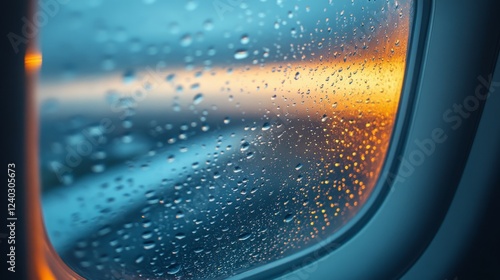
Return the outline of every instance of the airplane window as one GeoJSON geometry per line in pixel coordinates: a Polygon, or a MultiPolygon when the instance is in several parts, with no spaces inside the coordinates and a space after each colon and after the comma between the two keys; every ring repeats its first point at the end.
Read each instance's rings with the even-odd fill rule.
{"type": "Polygon", "coordinates": [[[50,242],[63,261],[78,274],[88,279],[206,279],[230,277],[297,253],[336,233],[358,213],[372,193],[384,163],[397,113],[404,76],[412,7],[412,0],[363,1],[359,0],[311,1],[261,0],[167,1],[94,0],[90,1],[40,1],[36,19],[40,25],[39,44],[43,59],[37,86],[40,136],[39,144],[43,218],[50,242]]]}

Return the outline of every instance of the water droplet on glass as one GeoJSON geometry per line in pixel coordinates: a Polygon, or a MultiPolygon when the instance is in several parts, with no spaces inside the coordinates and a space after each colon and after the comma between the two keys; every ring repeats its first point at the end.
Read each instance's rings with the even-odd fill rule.
{"type": "Polygon", "coordinates": [[[174,161],[175,160],[175,156],[174,155],[170,155],[167,157],[167,161],[170,163],[174,161]]]}
{"type": "Polygon", "coordinates": [[[204,251],[204,249],[200,247],[198,248],[196,248],[192,251],[194,251],[194,253],[198,254],[204,251]]]}
{"type": "Polygon", "coordinates": [[[167,267],[167,272],[169,275],[173,275],[178,273],[181,269],[181,266],[178,264],[173,264],[167,267]]]}
{"type": "Polygon", "coordinates": [[[198,94],[194,96],[193,100],[193,104],[196,105],[200,104],[203,100],[204,97],[202,93],[198,93],[198,94]]]}
{"type": "Polygon", "coordinates": [[[95,173],[100,173],[104,171],[105,169],[105,165],[103,164],[96,164],[92,166],[92,171],[95,173]]]}
{"type": "Polygon", "coordinates": [[[180,42],[181,46],[186,47],[190,46],[192,42],[192,38],[190,34],[186,34],[182,36],[180,42]]]}
{"type": "Polygon", "coordinates": [[[248,56],[249,55],[247,50],[241,49],[239,50],[237,50],[234,55],[234,58],[239,60],[247,58],[248,56]]]}
{"type": "Polygon", "coordinates": [[[242,36],[240,40],[241,43],[244,44],[248,44],[250,40],[248,34],[247,36],[246,34],[242,36]]]}
{"type": "Polygon", "coordinates": [[[144,260],[144,256],[141,255],[136,258],[135,263],[139,264],[140,263],[144,260]]]}
{"type": "Polygon", "coordinates": [[[108,226],[104,226],[106,227],[103,227],[97,232],[99,236],[103,236],[108,234],[112,231],[110,227],[108,226]]]}
{"type": "Polygon", "coordinates": [[[150,241],[145,241],[143,245],[143,246],[145,250],[149,250],[154,248],[156,244],[153,240],[148,240],[150,241]]]}
{"type": "Polygon", "coordinates": [[[204,29],[208,31],[213,30],[214,26],[212,21],[210,20],[206,20],[203,25],[204,29]]]}
{"type": "Polygon", "coordinates": [[[299,164],[297,164],[295,168],[296,170],[300,170],[303,166],[300,162],[299,164]]]}
{"type": "Polygon", "coordinates": [[[189,1],[187,2],[185,7],[187,11],[191,11],[195,10],[198,6],[198,4],[194,1],[189,1]]]}
{"type": "Polygon", "coordinates": [[[179,29],[179,24],[177,22],[173,22],[169,24],[169,30],[172,34],[176,34],[179,33],[180,27],[179,29]]]}
{"type": "Polygon", "coordinates": [[[150,231],[147,231],[143,233],[142,236],[143,239],[150,239],[153,235],[154,234],[150,231]]]}
{"type": "Polygon", "coordinates": [[[245,233],[241,234],[238,238],[238,240],[243,241],[248,239],[253,235],[250,233],[245,233]]]}
{"type": "Polygon", "coordinates": [[[176,239],[181,240],[185,238],[187,236],[185,234],[181,233],[177,233],[175,236],[176,239]]]}
{"type": "Polygon", "coordinates": [[[171,82],[175,79],[175,74],[170,74],[166,77],[166,81],[171,82]]]}
{"type": "Polygon", "coordinates": [[[182,212],[178,212],[175,217],[178,219],[184,218],[185,216],[186,215],[182,212]]]}
{"type": "Polygon", "coordinates": [[[246,142],[242,143],[242,144],[240,148],[240,152],[241,151],[243,152],[248,150],[250,146],[251,145],[247,142],[246,142]]]}
{"type": "Polygon", "coordinates": [[[291,214],[287,214],[284,219],[284,221],[288,223],[294,220],[295,216],[296,215],[291,214]]]}

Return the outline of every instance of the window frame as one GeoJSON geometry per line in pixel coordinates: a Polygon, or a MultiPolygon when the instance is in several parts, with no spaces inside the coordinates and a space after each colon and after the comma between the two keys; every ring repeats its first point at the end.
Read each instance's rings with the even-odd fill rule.
{"type": "MultiPolygon", "coordinates": [[[[469,92],[460,88],[468,89],[474,86],[474,80],[456,80],[454,76],[442,70],[453,70],[452,56],[469,55],[479,60],[474,68],[463,70],[471,76],[478,72],[484,72],[484,66],[478,66],[487,56],[476,50],[485,50],[485,41],[472,36],[470,44],[458,47],[444,58],[439,58],[439,46],[448,40],[448,44],[459,44],[461,37],[443,33],[449,26],[444,23],[451,13],[445,9],[460,10],[461,16],[479,6],[478,10],[473,13],[475,17],[494,6],[490,0],[467,1],[459,5],[451,0],[414,0],[414,15],[409,46],[404,84],[395,124],[384,166],[373,192],[363,208],[353,220],[328,240],[337,244],[334,251],[320,249],[286,258],[236,276],[234,279],[266,279],[278,277],[295,270],[292,274],[286,276],[301,279],[313,278],[323,272],[329,271],[338,278],[353,277],[370,274],[370,278],[390,278],[401,276],[418,257],[433,237],[447,210],[458,184],[444,179],[463,170],[479,118],[475,116],[447,140],[446,147],[427,159],[425,166],[420,166],[406,182],[393,184],[387,179],[390,174],[396,174],[400,166],[399,158],[405,156],[415,148],[411,140],[429,136],[429,132],[439,124],[433,117],[422,114],[422,104],[427,104],[434,94],[443,92],[442,100],[425,109],[440,112],[455,102],[463,100],[469,92]],[[429,197],[426,205],[419,209],[410,201],[429,197]],[[366,256],[361,254],[367,251],[366,244],[373,244],[366,256]],[[463,155],[453,155],[457,150],[463,151],[463,155]],[[410,222],[401,224],[402,216],[410,222]],[[365,265],[371,256],[373,263],[365,265]],[[442,66],[431,70],[439,62],[442,66]],[[450,160],[455,162],[449,166],[445,166],[450,160]],[[301,272],[308,277],[296,276],[301,272]],[[402,237],[389,234],[401,233],[402,237]],[[432,89],[437,80],[439,86],[432,89]],[[408,236],[408,232],[414,232],[414,236],[408,236]],[[436,179],[437,169],[441,176],[436,179]],[[388,243],[393,244],[392,248],[386,247],[388,243]],[[380,257],[374,261],[374,254],[380,257]],[[352,268],[356,265],[360,266],[357,270],[352,268]],[[407,248],[400,248],[407,243],[407,248]],[[358,259],[357,264],[351,262],[358,259]],[[476,47],[475,53],[470,53],[476,47]]],[[[24,225],[32,228],[27,232],[28,262],[31,278],[37,279],[49,270],[51,275],[60,278],[82,279],[64,264],[52,249],[44,231],[40,209],[37,155],[37,130],[33,125],[36,121],[36,113],[32,110],[34,104],[33,81],[28,81],[27,100],[22,100],[27,113],[25,131],[26,171],[27,187],[23,198],[27,215],[24,225]]],[[[469,22],[473,28],[479,29],[485,26],[484,21],[474,23],[470,17],[464,17],[461,22],[469,22]]]]}

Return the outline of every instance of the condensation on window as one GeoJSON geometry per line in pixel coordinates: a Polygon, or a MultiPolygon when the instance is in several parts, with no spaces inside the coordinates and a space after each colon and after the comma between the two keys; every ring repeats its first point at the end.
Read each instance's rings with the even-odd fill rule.
{"type": "Polygon", "coordinates": [[[64,262],[77,273],[88,279],[208,279],[229,277],[293,255],[319,243],[342,228],[358,213],[372,193],[384,163],[398,108],[404,75],[412,7],[410,0],[393,1],[343,0],[307,1],[293,0],[227,1],[93,0],[89,1],[54,1],[56,8],[44,7],[45,0],[39,2],[39,12],[48,14],[38,37],[43,61],[36,90],[39,115],[39,163],[42,191],[42,209],[46,231],[51,244],[64,262]]]}

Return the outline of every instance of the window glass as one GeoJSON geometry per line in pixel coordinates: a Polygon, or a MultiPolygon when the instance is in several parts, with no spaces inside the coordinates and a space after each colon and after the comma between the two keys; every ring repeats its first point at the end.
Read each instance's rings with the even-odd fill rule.
{"type": "Polygon", "coordinates": [[[88,279],[208,279],[229,277],[292,255],[316,244],[335,233],[357,214],[373,190],[384,162],[397,112],[403,82],[411,15],[411,1],[332,0],[328,1],[272,0],[249,1],[217,0],[211,1],[94,0],[90,1],[39,1],[39,13],[46,15],[39,38],[43,62],[37,87],[40,135],[39,144],[43,216],[49,240],[64,262],[79,274],[88,279]]]}

